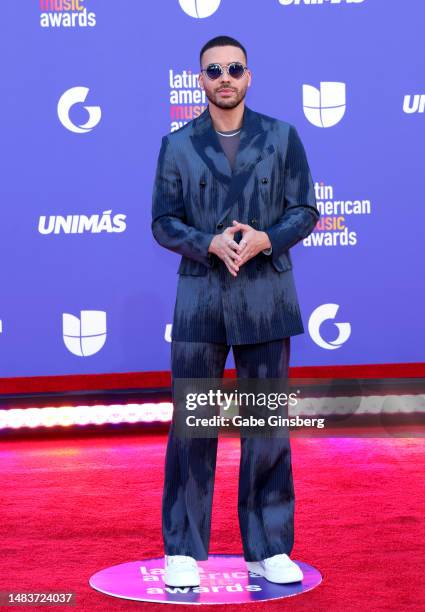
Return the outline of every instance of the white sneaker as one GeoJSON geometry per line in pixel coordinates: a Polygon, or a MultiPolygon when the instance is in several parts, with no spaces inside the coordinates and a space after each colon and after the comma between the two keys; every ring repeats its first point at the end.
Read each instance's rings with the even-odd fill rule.
{"type": "Polygon", "coordinates": [[[165,555],[164,559],[165,561],[164,565],[165,567],[164,581],[166,585],[177,587],[185,587],[200,586],[200,578],[198,566],[196,560],[190,556],[180,555],[165,555]]]}
{"type": "Polygon", "coordinates": [[[284,584],[303,580],[303,573],[300,567],[289,558],[287,554],[278,554],[260,561],[250,562],[246,562],[248,569],[264,577],[271,582],[284,584]]]}

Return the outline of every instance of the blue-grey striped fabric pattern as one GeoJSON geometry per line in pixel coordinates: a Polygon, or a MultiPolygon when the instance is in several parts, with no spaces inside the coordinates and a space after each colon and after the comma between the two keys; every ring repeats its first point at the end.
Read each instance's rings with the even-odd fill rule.
{"type": "MultiPolygon", "coordinates": [[[[238,490],[238,515],[244,558],[248,561],[257,561],[282,553],[291,554],[294,542],[294,524],[295,494],[292,469],[290,437],[286,436],[273,437],[268,439],[259,437],[245,437],[241,435],[241,451],[238,490]]],[[[162,527],[165,555],[189,555],[198,560],[207,560],[209,549],[212,505],[217,453],[217,438],[184,438],[178,436],[173,418],[168,437],[162,505],[162,527]]],[[[177,378],[222,378],[230,346],[223,344],[172,341],[171,366],[173,381],[177,378]]],[[[234,347],[233,352],[238,378],[280,378],[287,379],[290,356],[290,337],[275,341],[234,347]]]]}
{"type": "MultiPolygon", "coordinates": [[[[293,275],[289,249],[312,232],[319,218],[313,183],[305,151],[296,128],[287,122],[256,112],[245,106],[239,147],[233,171],[216,135],[208,106],[202,114],[178,130],[163,137],[158,158],[152,198],[152,233],[160,245],[181,255],[177,293],[173,319],[172,338],[176,340],[197,342],[225,342],[231,345],[264,342],[304,332],[293,275]],[[232,224],[233,218],[268,233],[273,249],[271,255],[259,254],[242,266],[236,279],[230,274],[222,261],[207,251],[213,237],[232,224]]],[[[242,236],[235,234],[237,242],[242,236]]]]}

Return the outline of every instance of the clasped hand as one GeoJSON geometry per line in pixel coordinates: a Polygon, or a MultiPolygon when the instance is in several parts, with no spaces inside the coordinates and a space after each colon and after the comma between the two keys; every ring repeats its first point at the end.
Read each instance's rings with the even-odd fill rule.
{"type": "Polygon", "coordinates": [[[270,248],[271,244],[268,236],[265,232],[257,230],[247,224],[233,220],[233,225],[226,228],[222,233],[215,236],[212,240],[209,247],[209,251],[219,257],[225,264],[232,276],[236,277],[241,266],[260,252],[266,249],[270,248]],[[242,237],[238,244],[234,239],[234,234],[241,231],[242,237]]]}

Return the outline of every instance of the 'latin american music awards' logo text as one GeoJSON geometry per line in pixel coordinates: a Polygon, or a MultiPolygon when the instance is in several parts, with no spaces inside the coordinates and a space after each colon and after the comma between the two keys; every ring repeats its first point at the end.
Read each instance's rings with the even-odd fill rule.
{"type": "Polygon", "coordinates": [[[199,87],[198,78],[198,73],[194,73],[190,70],[184,70],[181,72],[176,72],[170,68],[169,73],[170,101],[170,131],[175,131],[202,113],[205,109],[207,105],[207,101],[205,91],[199,87]]]}
{"type": "Polygon", "coordinates": [[[303,245],[307,247],[316,247],[321,246],[325,247],[334,246],[356,246],[358,239],[356,228],[358,227],[351,228],[352,221],[357,217],[371,214],[371,203],[370,199],[338,200],[334,198],[334,189],[332,185],[326,185],[322,182],[316,182],[314,186],[317,205],[321,216],[313,232],[302,241],[303,245]]]}
{"type": "Polygon", "coordinates": [[[94,27],[96,24],[96,14],[88,11],[85,5],[86,0],[39,0],[40,8],[41,12],[40,17],[40,26],[44,28],[55,27],[77,28],[78,27],[94,27]]]}

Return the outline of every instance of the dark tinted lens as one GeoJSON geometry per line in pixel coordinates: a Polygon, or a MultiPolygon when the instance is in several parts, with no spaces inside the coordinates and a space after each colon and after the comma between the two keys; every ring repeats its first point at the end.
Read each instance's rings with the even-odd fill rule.
{"type": "Polygon", "coordinates": [[[217,64],[212,64],[207,67],[206,72],[207,76],[211,79],[217,79],[221,74],[221,67],[217,64]]]}
{"type": "Polygon", "coordinates": [[[229,65],[229,73],[232,78],[241,78],[244,73],[244,68],[242,64],[238,63],[233,63],[229,65]]]}

